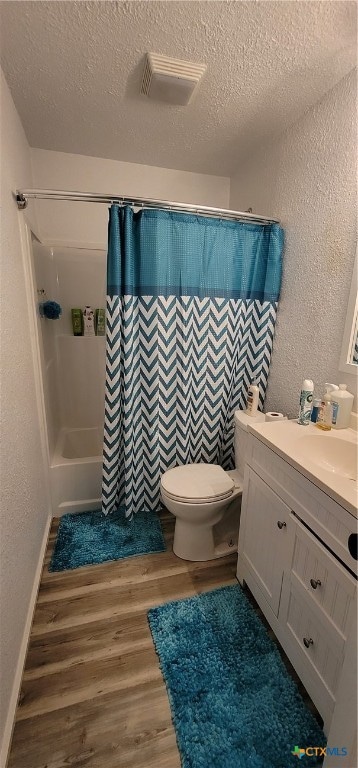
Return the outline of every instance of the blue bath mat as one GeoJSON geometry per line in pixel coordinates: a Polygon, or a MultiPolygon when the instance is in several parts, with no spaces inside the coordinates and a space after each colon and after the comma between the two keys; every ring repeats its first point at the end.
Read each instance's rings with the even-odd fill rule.
{"type": "Polygon", "coordinates": [[[131,521],[126,519],[122,509],[105,517],[100,510],[75,514],[67,514],[61,517],[56,541],[49,569],[51,571],[60,571],[135,556],[165,551],[166,547],[159,519],[155,512],[144,511],[136,514],[131,521]]]}
{"type": "Polygon", "coordinates": [[[316,765],[316,759],[304,756],[298,762],[294,747],[325,746],[326,740],[316,720],[306,707],[293,680],[288,673],[276,647],[239,585],[225,587],[187,599],[165,604],[148,612],[149,624],[167,688],[183,768],[299,768],[316,765]]]}

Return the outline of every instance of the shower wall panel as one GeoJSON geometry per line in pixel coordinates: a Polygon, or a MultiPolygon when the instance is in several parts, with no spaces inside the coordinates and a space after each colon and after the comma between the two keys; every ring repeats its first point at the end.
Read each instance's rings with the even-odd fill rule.
{"type": "Polygon", "coordinates": [[[89,304],[93,309],[105,307],[106,266],[106,251],[64,247],[51,248],[34,241],[33,248],[37,290],[45,292],[34,297],[38,304],[43,300],[50,299],[57,301],[62,306],[62,316],[57,320],[48,320],[38,315],[42,373],[50,458],[52,462],[61,430],[74,429],[103,428],[105,369],[105,337],[73,337],[71,309],[75,307],[82,309],[89,304]]]}
{"type": "Polygon", "coordinates": [[[60,388],[59,397],[60,403],[61,425],[66,428],[86,428],[103,426],[104,405],[105,367],[105,337],[78,337],[68,334],[57,336],[58,366],[60,381],[60,388]]]}
{"type": "Polygon", "coordinates": [[[57,276],[58,300],[62,307],[62,314],[56,326],[56,337],[59,392],[60,426],[65,429],[103,427],[105,371],[105,337],[73,337],[71,314],[71,308],[83,308],[89,304],[93,309],[105,307],[106,275],[106,251],[67,247],[53,249],[57,276]]]}
{"type": "Polygon", "coordinates": [[[40,316],[39,307],[44,300],[54,298],[57,292],[56,269],[53,254],[50,248],[41,245],[37,240],[33,239],[32,245],[33,249],[33,258],[37,292],[34,298],[37,305],[38,327],[43,388],[50,458],[53,455],[57,441],[60,427],[60,415],[58,389],[58,373],[56,339],[56,321],[46,320],[40,316]]]}

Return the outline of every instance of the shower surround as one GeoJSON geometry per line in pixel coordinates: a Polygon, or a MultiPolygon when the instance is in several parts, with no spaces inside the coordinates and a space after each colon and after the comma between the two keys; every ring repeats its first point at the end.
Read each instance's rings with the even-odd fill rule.
{"type": "Polygon", "coordinates": [[[47,298],[55,299],[62,306],[62,317],[54,322],[38,317],[43,389],[45,408],[50,470],[50,481],[54,517],[67,513],[94,509],[100,507],[102,465],[105,351],[105,337],[75,337],[72,332],[71,309],[89,304],[94,308],[105,306],[105,281],[106,251],[67,247],[50,248],[33,241],[34,275],[38,292],[44,290],[47,298]]]}

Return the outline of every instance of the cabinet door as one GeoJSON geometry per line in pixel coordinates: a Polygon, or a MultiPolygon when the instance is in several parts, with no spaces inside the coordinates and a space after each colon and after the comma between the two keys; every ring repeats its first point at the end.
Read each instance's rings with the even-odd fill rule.
{"type": "MultiPolygon", "coordinates": [[[[294,524],[290,515],[290,509],[252,469],[246,465],[241,522],[239,540],[239,563],[241,557],[245,567],[248,567],[267,602],[277,617],[284,569],[290,565],[292,557],[293,543],[293,530],[294,524]]],[[[238,574],[242,571],[239,564],[238,574]]]]}
{"type": "Polygon", "coordinates": [[[338,685],[344,657],[345,640],[341,634],[333,628],[323,612],[316,605],[309,592],[299,589],[296,583],[289,574],[285,574],[283,584],[279,618],[284,634],[285,639],[284,648],[295,669],[324,720],[325,730],[328,729],[335,703],[335,697],[338,685]]]}
{"type": "Polygon", "coordinates": [[[352,612],[356,598],[356,579],[297,519],[294,534],[294,548],[290,578],[293,585],[303,596],[307,595],[312,604],[312,610],[322,615],[322,620],[327,619],[331,628],[346,641],[349,631],[352,612]]]}

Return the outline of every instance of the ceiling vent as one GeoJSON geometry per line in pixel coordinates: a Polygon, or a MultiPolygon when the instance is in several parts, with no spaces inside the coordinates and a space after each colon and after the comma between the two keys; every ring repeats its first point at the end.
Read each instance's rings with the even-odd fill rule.
{"type": "Polygon", "coordinates": [[[188,104],[196,87],[201,79],[206,69],[206,65],[175,59],[163,55],[152,53],[147,53],[142,82],[141,92],[150,98],[172,104],[183,105],[188,104]]]}

